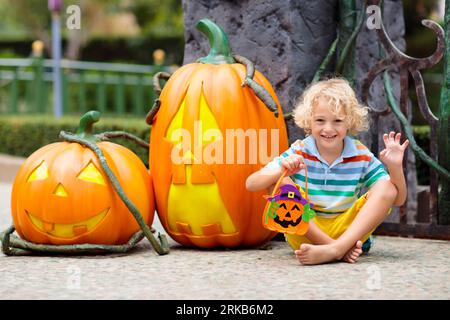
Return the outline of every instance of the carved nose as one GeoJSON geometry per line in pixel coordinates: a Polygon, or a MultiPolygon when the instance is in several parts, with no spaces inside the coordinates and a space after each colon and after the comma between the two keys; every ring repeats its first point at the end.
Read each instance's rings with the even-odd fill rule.
{"type": "Polygon", "coordinates": [[[68,193],[67,192],[61,183],[59,183],[55,189],[53,193],[54,195],[64,197],[68,197],[68,193]]]}

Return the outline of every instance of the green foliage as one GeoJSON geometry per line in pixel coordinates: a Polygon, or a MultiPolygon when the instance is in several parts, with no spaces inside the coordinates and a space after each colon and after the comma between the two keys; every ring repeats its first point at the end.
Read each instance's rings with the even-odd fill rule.
{"type": "Polygon", "coordinates": [[[138,23],[141,28],[144,35],[159,38],[164,37],[183,36],[183,14],[181,0],[167,0],[163,1],[157,0],[135,0],[130,3],[128,8],[135,16],[138,23]]]}
{"type": "Polygon", "coordinates": [[[16,0],[0,0],[0,26],[3,34],[11,33],[22,36],[26,36],[38,29],[42,30],[46,28],[50,28],[50,14],[47,6],[47,2],[43,3],[42,1],[16,0]]]}
{"type": "Polygon", "coordinates": [[[152,54],[155,49],[163,49],[166,53],[165,65],[170,65],[174,64],[181,65],[183,61],[184,45],[184,37],[181,35],[171,35],[159,38],[151,36],[140,35],[132,38],[117,38],[113,39],[101,38],[96,37],[91,39],[88,44],[84,47],[79,60],[109,62],[124,62],[150,65],[154,63],[152,54]]]}
{"type": "MultiPolygon", "coordinates": [[[[414,137],[418,145],[430,156],[430,128],[427,124],[422,126],[413,126],[414,137]]],[[[418,184],[421,185],[429,185],[429,176],[428,172],[431,170],[429,166],[418,157],[416,157],[416,167],[418,175],[417,174],[418,184]]]]}
{"type": "MultiPolygon", "coordinates": [[[[18,156],[27,157],[40,148],[48,144],[61,141],[58,133],[62,130],[74,133],[78,127],[79,117],[64,117],[60,119],[56,119],[46,116],[0,116],[0,153],[4,153],[18,156]]],[[[150,127],[146,124],[144,119],[136,118],[102,118],[94,126],[94,133],[100,133],[108,131],[125,131],[134,135],[146,141],[149,141],[150,131],[150,127]]],[[[120,144],[128,148],[138,155],[143,162],[148,166],[148,151],[132,142],[124,139],[113,139],[112,142],[120,144]]]]}
{"type": "MultiPolygon", "coordinates": [[[[109,40],[122,40],[134,42],[129,48],[146,46],[142,50],[148,49],[149,44],[143,44],[147,39],[151,42],[150,46],[153,50],[145,52],[150,58],[154,48],[160,40],[170,41],[178,43],[175,50],[179,49],[178,41],[184,44],[183,37],[184,31],[182,5],[180,0],[135,0],[131,1],[125,0],[66,0],[60,13],[62,28],[61,28],[63,43],[64,57],[74,60],[79,59],[83,54],[84,49],[94,40],[105,42],[109,40]],[[118,28],[120,21],[118,17],[125,14],[133,17],[139,27],[137,35],[133,32],[116,39],[117,35],[104,30],[115,30],[109,27],[110,23],[114,23],[113,27],[118,28]],[[65,27],[65,22],[69,15],[65,10],[71,5],[77,5],[81,11],[81,32],[71,32],[65,27]]],[[[8,39],[17,41],[41,39],[45,44],[46,56],[51,56],[51,14],[47,6],[47,0],[0,0],[0,43],[8,39]]],[[[128,55],[120,55],[121,46],[117,41],[111,46],[118,51],[120,56],[116,57],[114,52],[106,52],[106,57],[100,57],[94,60],[110,61],[116,59],[122,59],[128,55]]],[[[172,51],[170,46],[162,47],[169,55],[172,51]]],[[[169,57],[177,64],[180,60],[178,56],[169,57]]],[[[126,61],[138,62],[143,60],[140,56],[138,60],[133,60],[126,57],[126,61]]]]}
{"type": "Polygon", "coordinates": [[[0,58],[19,58],[22,56],[20,56],[13,51],[14,50],[8,49],[2,49],[4,50],[0,50],[0,58]]]}

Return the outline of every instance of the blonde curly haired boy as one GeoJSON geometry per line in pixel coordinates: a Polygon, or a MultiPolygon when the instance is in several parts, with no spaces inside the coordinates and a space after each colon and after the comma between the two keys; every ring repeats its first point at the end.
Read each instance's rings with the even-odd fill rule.
{"type": "Polygon", "coordinates": [[[281,184],[293,184],[305,189],[305,169],[308,169],[308,185],[309,201],[313,203],[317,216],[311,221],[307,233],[303,236],[286,234],[286,239],[301,264],[319,264],[334,261],[356,262],[363,251],[370,249],[370,235],[390,212],[392,206],[402,205],[406,199],[407,190],[402,167],[404,152],[409,143],[408,139],[400,145],[401,134],[392,131],[383,135],[385,149],[380,152],[380,161],[359,141],[351,136],[368,129],[368,108],[360,104],[353,89],[345,79],[334,78],[312,84],[303,93],[294,111],[294,119],[296,124],[305,131],[307,138],[296,141],[284,152],[264,167],[247,178],[246,186],[249,191],[256,191],[272,187],[286,169],[287,173],[281,184]],[[369,190],[361,195],[364,189],[369,190]]]}

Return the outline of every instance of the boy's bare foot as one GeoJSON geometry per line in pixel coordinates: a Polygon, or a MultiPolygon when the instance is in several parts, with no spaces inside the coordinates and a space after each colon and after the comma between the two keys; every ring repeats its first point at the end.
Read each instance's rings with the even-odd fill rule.
{"type": "Polygon", "coordinates": [[[295,251],[296,256],[300,263],[308,265],[318,264],[330,262],[342,259],[342,254],[340,257],[336,246],[327,244],[328,245],[323,245],[301,244],[300,249],[295,251]]]}
{"type": "Polygon", "coordinates": [[[362,252],[362,242],[358,240],[355,246],[346,253],[342,259],[344,261],[350,263],[355,263],[358,259],[362,252]]]}

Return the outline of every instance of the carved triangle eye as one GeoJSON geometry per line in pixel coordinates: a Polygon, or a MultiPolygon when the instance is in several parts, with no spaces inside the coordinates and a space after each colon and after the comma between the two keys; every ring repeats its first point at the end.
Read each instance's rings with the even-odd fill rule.
{"type": "Polygon", "coordinates": [[[40,165],[31,173],[27,180],[27,182],[37,181],[39,180],[43,180],[47,179],[49,175],[48,170],[48,168],[45,162],[46,161],[42,161],[40,165]]]}
{"type": "Polygon", "coordinates": [[[90,182],[106,186],[105,180],[99,170],[94,166],[92,162],[90,162],[80,173],[77,177],[79,179],[90,182]]]}
{"type": "Polygon", "coordinates": [[[183,133],[181,129],[183,128],[183,119],[186,101],[186,98],[184,98],[175,116],[172,120],[167,130],[166,135],[166,136],[172,143],[177,144],[181,142],[183,138],[183,133]]]}
{"type": "MultiPolygon", "coordinates": [[[[208,144],[218,139],[223,139],[219,126],[202,92],[198,107],[199,116],[198,114],[198,119],[194,119],[194,130],[198,130],[198,134],[196,135],[197,141],[194,142],[199,146],[208,144]]],[[[172,143],[177,144],[183,141],[183,139],[190,138],[189,134],[194,136],[194,132],[183,132],[187,129],[183,127],[185,119],[184,118],[186,112],[193,112],[190,110],[185,110],[186,108],[187,96],[182,101],[178,110],[174,117],[171,121],[167,130],[166,136],[172,143]]]]}

